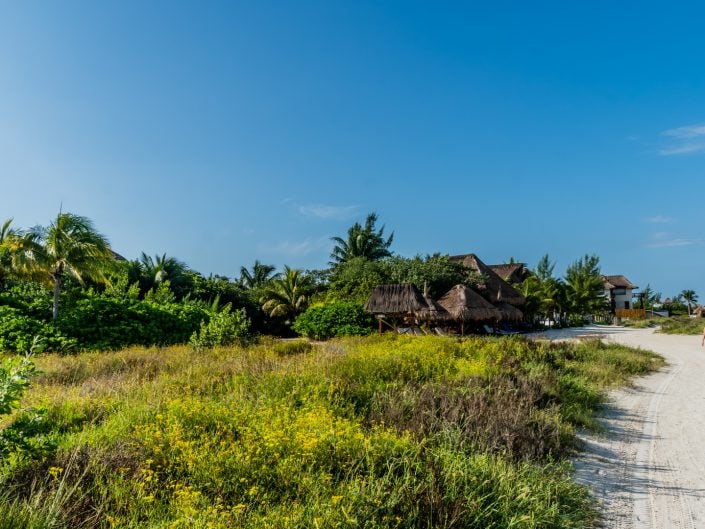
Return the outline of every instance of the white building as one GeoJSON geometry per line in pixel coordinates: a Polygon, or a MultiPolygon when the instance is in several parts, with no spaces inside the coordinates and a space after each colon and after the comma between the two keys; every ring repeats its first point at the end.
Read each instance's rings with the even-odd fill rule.
{"type": "Polygon", "coordinates": [[[631,302],[634,290],[639,288],[632,283],[623,275],[609,275],[603,277],[606,298],[610,301],[612,312],[617,309],[632,309],[631,302]]]}

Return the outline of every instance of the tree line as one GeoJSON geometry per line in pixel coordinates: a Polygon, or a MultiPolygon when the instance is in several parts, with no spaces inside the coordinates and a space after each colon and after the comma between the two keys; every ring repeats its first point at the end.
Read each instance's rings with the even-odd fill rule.
{"type": "MultiPolygon", "coordinates": [[[[472,287],[482,284],[484,277],[439,253],[408,258],[392,253],[394,233],[387,235],[376,214],[371,212],[362,223],[356,221],[344,235],[331,237],[332,248],[327,268],[305,271],[286,266],[281,270],[257,260],[249,267],[241,266],[236,277],[199,273],[177,258],[163,253],[152,256],[144,252],[137,259],[125,260],[113,251],[106,236],[99,232],[89,218],[61,211],[48,225],[24,229],[15,227],[9,218],[0,227],[0,348],[9,344],[1,338],[21,328],[28,332],[42,322],[47,333],[68,333],[81,348],[95,346],[85,336],[91,328],[99,345],[116,346],[142,342],[157,343],[188,339],[201,323],[213,320],[232,326],[236,316],[238,330],[246,323],[248,333],[288,336],[296,332],[324,337],[338,333],[337,329],[307,331],[302,324],[295,326],[296,319],[307,310],[314,311],[318,327],[323,317],[334,320],[331,325],[359,333],[371,328],[371,320],[361,307],[376,285],[393,283],[412,283],[436,299],[459,282],[472,287]],[[120,326],[111,339],[99,338],[118,321],[120,326]],[[229,313],[229,324],[213,315],[229,313]],[[134,321],[145,321],[145,328],[135,325],[134,321]]],[[[528,323],[543,322],[564,325],[582,323],[586,315],[607,311],[598,256],[587,254],[569,265],[563,277],[555,275],[555,264],[546,254],[519,284],[513,285],[527,298],[523,309],[528,323]]],[[[683,299],[693,302],[695,293],[686,291],[683,299]]],[[[646,303],[655,299],[647,286],[646,303]]]]}

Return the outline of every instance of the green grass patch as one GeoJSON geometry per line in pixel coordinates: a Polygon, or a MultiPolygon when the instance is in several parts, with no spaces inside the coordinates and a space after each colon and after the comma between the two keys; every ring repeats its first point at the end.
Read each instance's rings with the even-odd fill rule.
{"type": "Polygon", "coordinates": [[[259,344],[197,351],[186,347],[128,349],[112,353],[65,356],[47,355],[36,359],[43,374],[35,381],[23,404],[47,409],[43,434],[58,446],[49,456],[33,460],[15,455],[0,464],[0,527],[163,528],[513,528],[592,528],[597,520],[586,490],[572,482],[567,457],[575,450],[575,428],[594,425],[594,411],[604,398],[604,391],[660,366],[660,358],[650,353],[602,343],[558,344],[520,339],[371,336],[333,340],[324,344],[266,341],[259,344]]]}
{"type": "Polygon", "coordinates": [[[678,316],[676,317],[664,318],[661,322],[661,327],[657,332],[668,334],[697,335],[701,335],[705,326],[705,318],[691,318],[687,316],[678,316]]]}

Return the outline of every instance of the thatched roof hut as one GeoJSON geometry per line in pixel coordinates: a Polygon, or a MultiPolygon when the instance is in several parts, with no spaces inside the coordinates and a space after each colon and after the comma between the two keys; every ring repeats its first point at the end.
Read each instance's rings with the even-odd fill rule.
{"type": "Polygon", "coordinates": [[[611,290],[615,288],[635,289],[639,288],[630,281],[623,275],[603,275],[602,277],[605,289],[607,290],[611,290]]]}
{"type": "Polygon", "coordinates": [[[497,307],[500,312],[502,321],[510,321],[514,322],[523,320],[523,313],[517,308],[507,303],[500,303],[497,307]]]}
{"type": "Polygon", "coordinates": [[[440,321],[452,319],[451,315],[447,312],[445,308],[428,296],[423,296],[426,307],[420,310],[415,312],[415,315],[418,320],[433,321],[440,321]]]}
{"type": "Polygon", "coordinates": [[[455,286],[442,297],[438,302],[449,314],[454,319],[464,321],[477,321],[494,320],[499,319],[501,315],[498,309],[478,294],[465,285],[460,284],[455,286]]]}
{"type": "Polygon", "coordinates": [[[525,298],[508,283],[504,280],[474,254],[473,253],[453,256],[448,259],[455,262],[459,262],[465,266],[481,274],[484,279],[483,283],[478,287],[478,291],[487,299],[493,303],[502,302],[517,306],[521,306],[526,302],[525,298]]]}
{"type": "Polygon", "coordinates": [[[508,283],[512,285],[521,283],[528,277],[529,273],[525,263],[503,263],[505,264],[486,265],[501,278],[508,283]]]}
{"type": "Polygon", "coordinates": [[[380,314],[392,316],[397,316],[413,314],[429,308],[424,298],[418,290],[413,284],[394,284],[376,286],[365,305],[365,310],[374,314],[380,314]]]}

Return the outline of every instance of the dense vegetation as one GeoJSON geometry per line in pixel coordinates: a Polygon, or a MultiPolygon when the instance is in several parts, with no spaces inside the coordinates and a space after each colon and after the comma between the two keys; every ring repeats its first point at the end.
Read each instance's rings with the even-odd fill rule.
{"type": "MultiPolygon", "coordinates": [[[[126,349],[118,352],[42,356],[35,359],[40,372],[21,405],[42,410],[42,417],[24,436],[43,450],[31,455],[20,450],[6,454],[0,466],[0,528],[335,528],[590,528],[596,519],[585,489],[572,483],[565,457],[575,446],[574,428],[593,425],[592,413],[606,388],[660,366],[660,360],[648,353],[596,342],[575,345],[507,339],[471,339],[462,341],[440,338],[378,336],[334,340],[315,347],[306,342],[265,342],[258,345],[196,350],[188,347],[126,349]]],[[[15,411],[3,424],[10,428],[26,422],[28,411],[15,411]]]]}
{"type": "MultiPolygon", "coordinates": [[[[316,338],[367,334],[374,329],[373,320],[362,313],[362,306],[376,285],[394,283],[411,283],[437,299],[459,282],[472,287],[482,284],[484,277],[441,254],[406,258],[392,253],[393,235],[384,236],[384,226],[377,227],[377,214],[369,214],[363,223],[353,223],[345,237],[332,237],[331,261],[327,269],[303,271],[284,266],[282,272],[257,260],[251,268],[240,267],[239,277],[203,276],[172,255],[142,253],[138,259],[125,261],[111,251],[106,237],[99,233],[88,218],[62,212],[45,227],[18,230],[9,219],[0,228],[0,350],[23,352],[36,335],[49,351],[107,350],[134,345],[164,345],[185,343],[214,317],[224,323],[223,310],[242,320],[229,327],[234,335],[225,340],[244,339],[252,335],[305,336],[316,338]]],[[[516,288],[528,299],[523,309],[528,325],[581,325],[587,315],[606,310],[597,256],[583,256],[568,267],[564,278],[554,276],[554,265],[546,255],[516,288]]]]}

